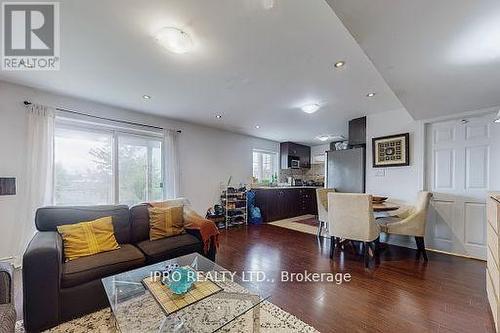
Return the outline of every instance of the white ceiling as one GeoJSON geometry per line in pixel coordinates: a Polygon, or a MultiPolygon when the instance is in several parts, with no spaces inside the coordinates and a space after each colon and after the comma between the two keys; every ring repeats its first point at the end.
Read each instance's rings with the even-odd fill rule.
{"type": "Polygon", "coordinates": [[[367,54],[408,111],[417,119],[422,119],[480,109],[500,105],[500,0],[494,0],[354,0],[327,0],[338,16],[367,54]]]}
{"type": "Polygon", "coordinates": [[[321,143],[313,138],[322,134],[346,134],[348,119],[372,113],[402,108],[400,102],[335,14],[324,0],[274,0],[274,8],[267,11],[263,5],[271,0],[156,0],[152,1],[112,0],[61,1],[61,70],[57,72],[0,72],[0,79],[47,90],[53,92],[88,99],[112,105],[280,141],[288,140],[313,144],[321,143]],[[191,34],[196,46],[191,53],[179,55],[167,52],[154,42],[152,34],[164,26],[176,26],[191,34]],[[314,114],[308,115],[298,109],[307,102],[318,102],[324,106],[314,114]],[[347,66],[335,71],[332,64],[338,60],[346,60],[347,66]],[[366,98],[366,94],[372,91],[378,92],[374,98],[366,98]],[[152,99],[146,102],[141,99],[143,94],[151,95],[152,99]],[[214,119],[217,113],[223,114],[222,120],[214,119]]]}

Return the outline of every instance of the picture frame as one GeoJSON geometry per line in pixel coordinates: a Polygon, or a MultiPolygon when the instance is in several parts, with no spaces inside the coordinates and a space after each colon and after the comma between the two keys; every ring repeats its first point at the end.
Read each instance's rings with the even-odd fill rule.
{"type": "Polygon", "coordinates": [[[401,134],[391,135],[382,137],[372,138],[372,160],[374,168],[409,166],[410,162],[409,133],[403,133],[401,134]]]}

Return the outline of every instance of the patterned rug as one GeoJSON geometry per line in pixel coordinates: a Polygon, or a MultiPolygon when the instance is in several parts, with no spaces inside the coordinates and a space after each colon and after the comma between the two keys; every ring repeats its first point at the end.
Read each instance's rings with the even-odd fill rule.
{"type": "MultiPolygon", "coordinates": [[[[267,333],[290,333],[294,332],[301,333],[315,333],[319,331],[268,301],[265,301],[257,307],[247,312],[218,331],[226,333],[235,332],[253,332],[258,326],[258,332],[267,333]]],[[[197,302],[190,310],[190,314],[177,312],[175,320],[163,327],[162,332],[200,332],[202,326],[204,331],[214,331],[218,329],[219,319],[227,313],[227,307],[238,306],[241,302],[232,303],[231,300],[217,300],[218,310],[214,311],[212,306],[209,314],[204,308],[203,301],[197,302]],[[182,325],[178,326],[180,321],[182,325]]],[[[163,313],[157,303],[150,297],[138,297],[129,302],[125,315],[120,317],[120,329],[124,332],[158,332],[160,322],[159,318],[163,318],[163,313]],[[137,318],[155,318],[155,320],[145,321],[136,320],[137,318]],[[148,314],[142,317],[141,312],[148,314]]],[[[84,333],[88,332],[109,333],[115,333],[120,332],[116,327],[114,318],[109,307],[80,318],[62,324],[48,331],[55,333],[84,333]]],[[[232,282],[226,282],[224,289],[230,291],[248,293],[246,289],[232,282]]],[[[21,321],[16,323],[16,333],[25,333],[21,321]]]]}
{"type": "MultiPolygon", "coordinates": [[[[317,235],[318,229],[317,230],[318,222],[314,215],[304,215],[296,217],[277,221],[272,222],[268,223],[275,226],[293,230],[308,234],[317,235]]],[[[329,238],[325,231],[322,232],[322,237],[326,237],[329,238]]]]}
{"type": "Polygon", "coordinates": [[[296,223],[298,223],[303,224],[315,227],[317,228],[319,221],[315,218],[305,218],[307,219],[296,221],[296,223]]]}

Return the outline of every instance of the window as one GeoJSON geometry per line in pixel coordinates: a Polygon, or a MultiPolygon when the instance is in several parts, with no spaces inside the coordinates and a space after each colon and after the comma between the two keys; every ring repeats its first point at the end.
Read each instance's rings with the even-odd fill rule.
{"type": "Polygon", "coordinates": [[[83,131],[83,130],[64,128],[57,128],[55,134],[55,203],[59,205],[79,205],[108,204],[113,203],[113,179],[112,156],[112,134],[103,132],[83,131]]]}
{"type": "Polygon", "coordinates": [[[158,133],[140,134],[96,126],[89,127],[65,121],[56,123],[55,142],[55,179],[54,204],[59,205],[86,205],[109,204],[117,203],[131,205],[142,202],[163,200],[163,149],[162,138],[158,133]]]}
{"type": "Polygon", "coordinates": [[[162,199],[162,182],[161,141],[142,137],[126,136],[118,136],[118,152],[119,192],[120,203],[131,205],[141,202],[154,201],[158,201],[162,199]]]}
{"type": "Polygon", "coordinates": [[[277,176],[277,154],[272,152],[268,152],[256,150],[253,150],[253,177],[259,182],[271,181],[273,176],[273,175],[277,176]]]}

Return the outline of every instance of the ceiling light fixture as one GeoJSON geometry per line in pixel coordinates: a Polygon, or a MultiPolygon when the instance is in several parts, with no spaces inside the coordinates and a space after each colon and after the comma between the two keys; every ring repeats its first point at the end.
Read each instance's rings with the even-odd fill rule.
{"type": "Polygon", "coordinates": [[[499,110],[494,121],[496,123],[500,123],[500,110],[499,110]]]}
{"type": "Polygon", "coordinates": [[[302,111],[306,113],[311,114],[319,110],[320,106],[320,105],[316,103],[311,103],[313,104],[308,104],[301,107],[302,111]]]}
{"type": "Polygon", "coordinates": [[[148,95],[144,95],[141,97],[145,100],[150,100],[151,98],[152,97],[148,95]]]}
{"type": "Polygon", "coordinates": [[[344,66],[345,65],[345,61],[337,61],[334,65],[335,68],[339,68],[344,66]]]}
{"type": "Polygon", "coordinates": [[[262,5],[265,10],[270,10],[274,8],[276,4],[276,1],[274,0],[260,0],[262,1],[262,5]]]}
{"type": "Polygon", "coordinates": [[[222,115],[221,114],[217,114],[215,117],[218,119],[221,119],[222,117],[222,115]]]}
{"type": "Polygon", "coordinates": [[[257,129],[260,129],[260,125],[255,125],[256,130],[257,129]]]}
{"type": "Polygon", "coordinates": [[[377,94],[373,92],[368,93],[366,96],[369,97],[373,97],[377,94]]]}
{"type": "Polygon", "coordinates": [[[193,49],[193,42],[189,34],[177,28],[171,27],[164,27],[155,34],[155,40],[163,47],[169,51],[180,54],[186,53],[193,49]]]}
{"type": "Polygon", "coordinates": [[[325,141],[331,140],[332,141],[341,141],[345,139],[346,138],[342,135],[337,135],[330,134],[326,135],[320,135],[315,138],[317,139],[324,142],[325,141]]]}
{"type": "Polygon", "coordinates": [[[328,135],[321,135],[317,137],[318,140],[323,141],[323,142],[328,140],[329,138],[330,140],[330,136],[328,135]]]}

